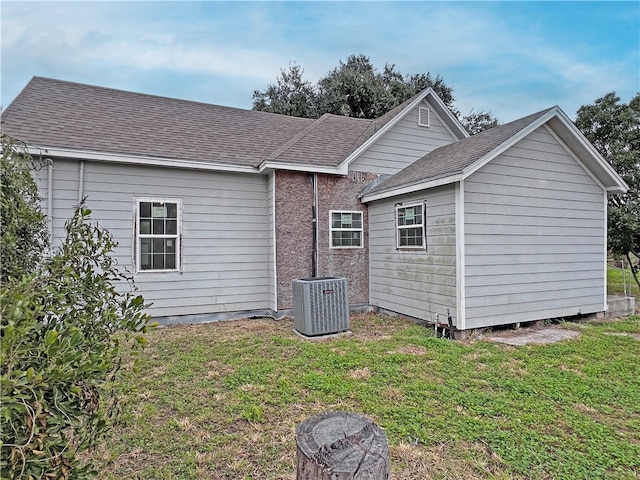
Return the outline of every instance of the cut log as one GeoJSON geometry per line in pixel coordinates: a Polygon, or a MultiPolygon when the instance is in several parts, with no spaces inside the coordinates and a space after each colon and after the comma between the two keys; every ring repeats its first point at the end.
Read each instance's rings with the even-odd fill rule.
{"type": "Polygon", "coordinates": [[[311,417],[300,424],[296,430],[297,452],[297,480],[390,480],[389,445],[383,430],[366,417],[354,413],[340,412],[328,412],[311,417]]]}

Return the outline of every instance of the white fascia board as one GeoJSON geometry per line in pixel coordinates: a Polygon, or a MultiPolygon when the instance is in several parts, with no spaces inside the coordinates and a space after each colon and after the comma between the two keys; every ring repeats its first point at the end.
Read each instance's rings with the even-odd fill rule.
{"type": "MultiPolygon", "coordinates": [[[[428,97],[443,111],[437,113],[449,116],[452,121],[460,127],[460,131],[464,136],[463,138],[470,136],[430,86],[423,91],[422,95],[417,97],[398,114],[391,120],[384,125],[380,130],[376,132],[366,141],[345,159],[340,163],[339,168],[346,167],[361,154],[365,151],[381,137],[398,123],[411,111],[424,100],[428,97]]],[[[451,132],[455,137],[455,133],[451,132]]]]}
{"type": "Polygon", "coordinates": [[[400,113],[396,115],[393,119],[386,123],[381,129],[376,132],[366,141],[346,158],[339,166],[347,165],[357,158],[362,153],[365,151],[390,129],[392,128],[425,98],[432,89],[428,88],[412,102],[400,113]]]}
{"type": "Polygon", "coordinates": [[[547,124],[543,126],[549,134],[564,148],[568,155],[572,157],[574,160],[585,172],[604,192],[608,189],[594,173],[591,169],[584,165],[583,161],[578,157],[575,153],[551,127],[551,126],[547,124]]]}
{"type": "Polygon", "coordinates": [[[458,119],[449,109],[439,96],[432,90],[434,89],[429,88],[429,99],[434,102],[436,107],[440,107],[438,113],[441,116],[445,116],[449,118],[449,119],[456,128],[458,135],[456,132],[452,131],[447,122],[444,122],[447,129],[451,134],[459,140],[470,137],[470,134],[466,130],[458,119]],[[457,138],[460,136],[458,134],[462,134],[462,138],[457,138]]]}
{"type": "Polygon", "coordinates": [[[557,107],[554,108],[533,122],[516,134],[464,169],[463,174],[463,178],[467,178],[499,155],[503,153],[508,149],[527,136],[540,126],[545,124],[548,120],[557,115],[557,107]]]}
{"type": "Polygon", "coordinates": [[[580,144],[592,157],[599,165],[611,178],[616,185],[607,187],[607,191],[615,193],[624,193],[628,190],[628,186],[615,170],[602,156],[588,140],[577,127],[566,115],[559,107],[557,110],[557,118],[573,135],[580,144]]]}
{"type": "Polygon", "coordinates": [[[134,164],[139,165],[189,169],[211,171],[219,171],[243,173],[259,173],[257,168],[249,166],[237,166],[225,164],[205,162],[189,160],[173,159],[143,156],[136,156],[120,154],[87,151],[55,148],[37,147],[28,147],[28,152],[33,156],[48,156],[58,158],[69,158],[111,163],[134,164]]]}
{"type": "Polygon", "coordinates": [[[348,167],[346,166],[333,167],[304,164],[297,164],[273,162],[264,162],[258,167],[258,172],[262,173],[277,170],[299,171],[313,173],[321,173],[339,175],[348,175],[348,167]]]}
{"type": "Polygon", "coordinates": [[[453,183],[462,180],[462,174],[455,174],[410,185],[378,193],[364,195],[360,200],[365,203],[415,192],[453,183]]]}

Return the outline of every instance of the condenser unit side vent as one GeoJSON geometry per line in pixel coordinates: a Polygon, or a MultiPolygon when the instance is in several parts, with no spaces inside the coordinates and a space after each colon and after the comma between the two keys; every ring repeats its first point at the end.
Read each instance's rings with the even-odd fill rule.
{"type": "Polygon", "coordinates": [[[305,336],[311,336],[324,335],[348,331],[350,327],[349,319],[348,287],[346,278],[328,277],[319,277],[293,280],[294,326],[299,333],[305,336]]]}

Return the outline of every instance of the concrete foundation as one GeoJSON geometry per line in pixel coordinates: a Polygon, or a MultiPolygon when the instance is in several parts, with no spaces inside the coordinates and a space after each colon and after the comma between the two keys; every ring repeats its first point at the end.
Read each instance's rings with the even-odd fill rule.
{"type": "Polygon", "coordinates": [[[607,307],[606,318],[613,318],[624,317],[635,314],[635,297],[613,296],[607,296],[607,307]]]}

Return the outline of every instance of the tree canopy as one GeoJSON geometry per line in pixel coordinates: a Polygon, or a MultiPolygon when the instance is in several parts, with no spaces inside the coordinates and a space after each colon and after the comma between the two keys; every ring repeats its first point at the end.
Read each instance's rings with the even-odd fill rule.
{"type": "Polygon", "coordinates": [[[253,109],[287,115],[309,118],[317,118],[326,113],[374,120],[428,87],[432,87],[446,105],[461,121],[465,127],[470,126],[470,133],[477,133],[498,124],[498,120],[488,112],[472,112],[467,116],[461,117],[460,113],[454,106],[453,89],[445,83],[440,74],[434,77],[431,73],[405,74],[400,73],[393,64],[385,64],[383,71],[377,71],[366,54],[349,55],[346,62],[340,60],[339,65],[314,84],[302,78],[304,71],[300,64],[291,64],[288,71],[282,70],[275,84],[271,84],[263,91],[256,90],[253,94],[253,109]]]}
{"type": "MultiPolygon", "coordinates": [[[[609,223],[608,228],[609,246],[614,254],[626,256],[632,265],[630,254],[640,260],[640,93],[636,94],[628,104],[622,103],[615,92],[611,92],[596,100],[593,104],[581,106],[577,111],[576,124],[585,136],[622,177],[630,188],[625,195],[614,195],[610,198],[608,211],[609,223]]],[[[638,276],[638,266],[635,267],[634,276],[639,285],[638,276]]]]}

